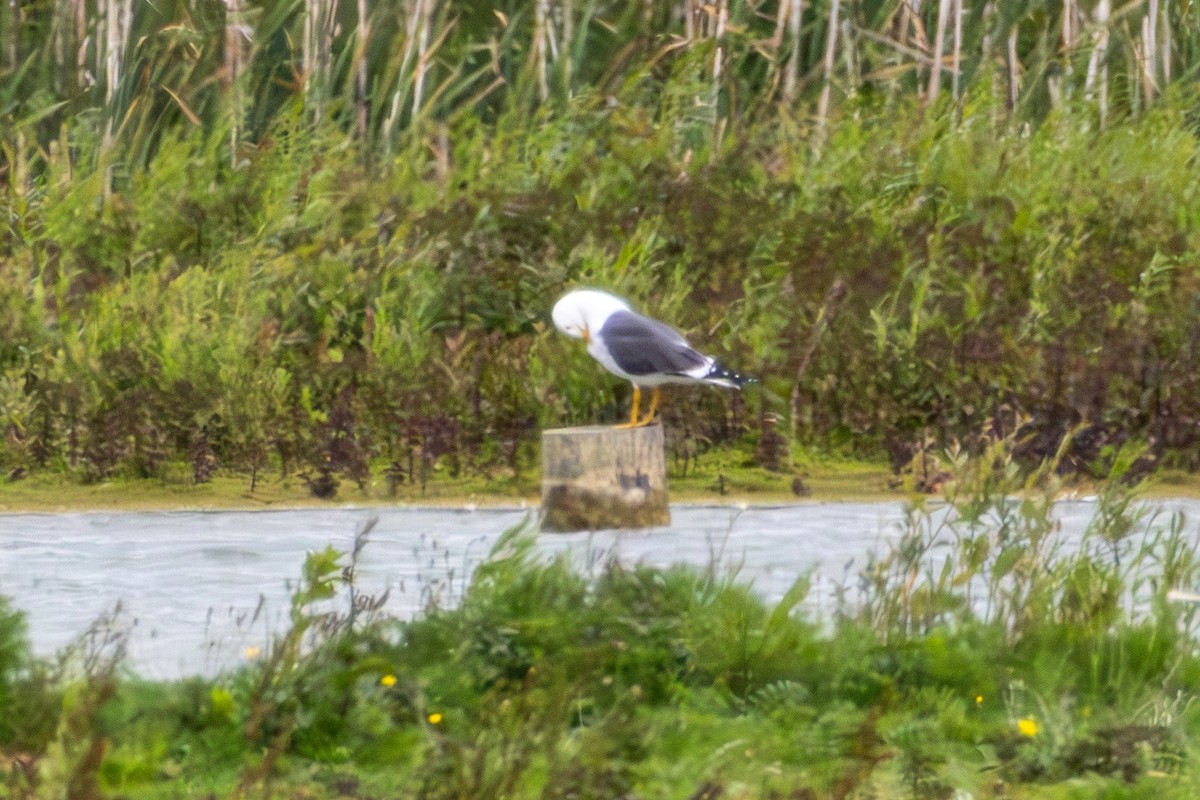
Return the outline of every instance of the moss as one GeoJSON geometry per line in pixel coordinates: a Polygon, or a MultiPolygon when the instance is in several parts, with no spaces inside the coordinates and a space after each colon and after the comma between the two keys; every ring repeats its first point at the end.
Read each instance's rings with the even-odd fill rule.
{"type": "Polygon", "coordinates": [[[636,529],[669,525],[670,519],[668,492],[646,490],[643,501],[635,503],[607,492],[598,492],[576,486],[556,485],[548,491],[543,501],[543,515],[541,527],[543,531],[560,532],[617,528],[636,529]]]}

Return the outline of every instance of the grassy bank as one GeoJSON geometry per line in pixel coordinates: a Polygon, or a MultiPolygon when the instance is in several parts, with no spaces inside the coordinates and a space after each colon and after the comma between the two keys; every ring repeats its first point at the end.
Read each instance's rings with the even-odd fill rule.
{"type": "Polygon", "coordinates": [[[861,560],[840,587],[815,589],[802,575],[780,601],[766,603],[735,575],[684,567],[658,569],[603,562],[586,568],[535,554],[532,531],[518,526],[502,537],[456,608],[429,608],[413,621],[379,615],[378,599],[355,592],[355,564],[372,546],[368,524],[349,553],[312,552],[301,569],[287,623],[268,647],[247,649],[244,666],[218,678],[149,684],[121,671],[122,631],[103,623],[59,660],[39,663],[27,654],[20,615],[0,606],[0,754],[6,769],[0,791],[13,798],[341,797],[750,799],[992,797],[1015,798],[1190,798],[1199,790],[1200,717],[1191,698],[1200,688],[1195,607],[1167,595],[1200,579],[1192,521],[1144,515],[1127,483],[1099,485],[1098,513],[1081,542],[1065,541],[1050,515],[1056,487],[1051,469],[1029,478],[997,451],[966,465],[945,488],[952,515],[916,503],[894,544],[861,560]]]}
{"type": "Polygon", "coordinates": [[[625,414],[630,392],[549,327],[546,312],[565,287],[605,285],[685,330],[701,346],[761,380],[747,393],[683,391],[672,394],[663,413],[675,459],[728,447],[770,438],[903,465],[922,449],[977,444],[990,433],[1024,430],[1030,464],[1050,455],[1063,435],[1079,427],[1073,468],[1100,475],[1111,449],[1135,440],[1147,444],[1147,465],[1193,468],[1199,408],[1191,320],[1196,300],[1197,161],[1186,96],[1165,100],[1150,114],[1104,129],[1088,129],[1085,112],[1066,111],[1029,130],[993,120],[997,100],[982,90],[977,106],[928,114],[913,106],[868,103],[848,112],[815,162],[803,136],[782,122],[755,128],[739,146],[697,165],[679,129],[625,119],[617,110],[582,102],[540,126],[462,132],[451,173],[441,178],[403,158],[378,171],[364,167],[358,145],[340,148],[309,128],[283,132],[234,173],[198,138],[164,143],[154,164],[109,201],[101,184],[48,175],[42,194],[16,211],[27,233],[10,241],[4,259],[0,467],[6,474],[52,469],[82,482],[162,475],[183,460],[198,483],[222,470],[326,474],[356,482],[381,463],[411,483],[425,473],[485,475],[532,469],[542,428],[618,420],[625,414]]]}
{"type": "MultiPolygon", "coordinates": [[[[1075,429],[1072,469],[1102,475],[1113,450],[1131,441],[1147,445],[1146,467],[1195,468],[1200,416],[1196,331],[1200,204],[1193,76],[1199,59],[1193,7],[1178,3],[978,9],[933,3],[512,3],[486,8],[470,3],[237,2],[196,14],[189,4],[73,1],[0,7],[0,472],[58,471],[81,483],[163,476],[185,461],[197,483],[224,469],[360,481],[381,464],[409,482],[434,469],[453,477],[530,471],[542,428],[621,419],[629,392],[548,327],[547,310],[567,287],[592,283],[620,292],[761,382],[753,392],[672,394],[664,413],[676,458],[779,435],[796,444],[902,465],[930,445],[978,448],[988,436],[1021,427],[1034,465],[1075,429]]],[[[766,470],[779,447],[754,448],[766,470]]]]}
{"type": "MultiPolygon", "coordinates": [[[[318,498],[303,476],[264,475],[251,490],[248,476],[219,472],[200,484],[192,480],[187,463],[179,463],[156,478],[117,477],[99,482],[81,482],[59,472],[41,471],[14,481],[0,482],[0,513],[105,510],[210,510],[241,509],[260,510],[338,505],[364,506],[535,506],[541,502],[540,476],[534,467],[517,475],[430,475],[425,484],[395,483],[386,470],[376,470],[361,484],[341,481],[333,495],[318,498]]],[[[788,470],[767,470],[755,463],[753,454],[743,449],[720,449],[668,467],[668,482],[672,503],[769,503],[906,501],[916,498],[941,499],[951,462],[947,453],[928,452],[920,459],[897,472],[889,463],[822,454],[798,449],[788,470]]],[[[1159,469],[1139,481],[1139,493],[1148,499],[1200,498],[1200,477],[1190,470],[1159,469]]],[[[1094,496],[1104,481],[1074,475],[1059,486],[1063,496],[1094,496]]]]}
{"type": "MultiPolygon", "coordinates": [[[[362,485],[350,481],[340,482],[332,496],[315,498],[310,483],[298,475],[281,477],[278,472],[262,476],[251,491],[248,476],[219,472],[203,483],[192,481],[188,464],[180,463],[157,478],[116,477],[101,482],[81,482],[59,472],[41,471],[14,481],[0,482],[0,512],[86,510],[261,509],[339,505],[512,505],[540,503],[541,490],[539,473],[533,467],[518,474],[452,476],[432,473],[424,483],[394,483],[385,469],[375,470],[362,485]]],[[[887,464],[800,452],[790,470],[773,472],[754,465],[753,456],[742,450],[721,449],[672,466],[668,473],[672,502],[775,502],[901,499],[914,488],[912,480],[896,476],[887,464]]],[[[1180,494],[1188,486],[1180,483],[1180,494]]]]}

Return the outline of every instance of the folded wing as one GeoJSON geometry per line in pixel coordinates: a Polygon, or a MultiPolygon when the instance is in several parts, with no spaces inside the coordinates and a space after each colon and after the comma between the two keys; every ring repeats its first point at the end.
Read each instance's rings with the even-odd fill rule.
{"type": "Polygon", "coordinates": [[[661,322],[629,311],[617,311],[609,316],[600,332],[607,349],[618,366],[630,376],[669,375],[699,379],[711,368],[712,360],[693,349],[678,332],[661,322]]]}

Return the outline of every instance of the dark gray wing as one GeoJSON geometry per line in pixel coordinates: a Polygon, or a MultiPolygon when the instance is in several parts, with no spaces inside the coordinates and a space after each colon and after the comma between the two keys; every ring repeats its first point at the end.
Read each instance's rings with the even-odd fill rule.
{"type": "Polygon", "coordinates": [[[706,365],[709,360],[690,347],[678,332],[660,322],[629,311],[618,311],[611,314],[599,331],[600,336],[616,364],[629,375],[641,375],[658,374],[679,375],[706,365]]]}

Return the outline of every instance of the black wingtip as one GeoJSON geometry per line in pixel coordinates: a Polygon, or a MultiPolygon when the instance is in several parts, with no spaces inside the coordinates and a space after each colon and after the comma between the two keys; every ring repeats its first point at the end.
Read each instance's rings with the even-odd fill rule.
{"type": "Polygon", "coordinates": [[[730,370],[719,364],[714,364],[705,380],[730,386],[730,387],[739,389],[748,384],[756,383],[757,379],[751,376],[744,375],[730,370]]]}

